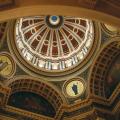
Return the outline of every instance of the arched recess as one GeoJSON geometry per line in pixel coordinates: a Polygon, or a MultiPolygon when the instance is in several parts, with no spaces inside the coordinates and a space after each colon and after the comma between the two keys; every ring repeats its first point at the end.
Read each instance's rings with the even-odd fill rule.
{"type": "Polygon", "coordinates": [[[90,94],[99,96],[107,98],[108,97],[106,91],[107,93],[106,88],[106,80],[112,64],[115,60],[120,54],[120,38],[119,36],[117,37],[111,38],[108,43],[106,43],[98,54],[98,55],[94,61],[94,62],[91,69],[89,82],[89,88],[90,94]]]}
{"type": "Polygon", "coordinates": [[[53,86],[48,83],[46,83],[36,78],[31,77],[27,76],[17,76],[17,77],[10,79],[6,82],[6,85],[11,88],[11,92],[10,96],[18,92],[29,92],[34,93],[44,98],[45,99],[52,105],[56,112],[57,112],[60,107],[64,104],[66,104],[66,102],[64,98],[60,92],[54,87],[56,86],[53,86]]]}

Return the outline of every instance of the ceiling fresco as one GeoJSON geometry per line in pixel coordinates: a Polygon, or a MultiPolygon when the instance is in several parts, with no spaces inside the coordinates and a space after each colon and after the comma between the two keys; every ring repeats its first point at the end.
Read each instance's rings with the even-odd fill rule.
{"type": "Polygon", "coordinates": [[[55,111],[53,107],[47,100],[40,96],[34,93],[28,92],[17,92],[13,94],[12,94],[9,99],[8,101],[8,105],[9,105],[19,108],[29,111],[34,112],[38,114],[46,115],[47,116],[54,117],[55,115],[55,111]]]}

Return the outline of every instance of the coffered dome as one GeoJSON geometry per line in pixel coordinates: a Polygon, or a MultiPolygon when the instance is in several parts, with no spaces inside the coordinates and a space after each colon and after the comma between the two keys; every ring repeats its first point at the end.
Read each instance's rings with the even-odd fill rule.
{"type": "Polygon", "coordinates": [[[89,52],[93,44],[94,36],[94,34],[93,23],[89,20],[81,18],[65,16],[51,16],[47,15],[49,16],[42,16],[26,17],[18,19],[16,23],[16,26],[15,31],[16,29],[15,43],[19,52],[21,55],[28,63],[41,70],[54,71],[58,71],[67,70],[82,62],[85,58],[89,52]]]}

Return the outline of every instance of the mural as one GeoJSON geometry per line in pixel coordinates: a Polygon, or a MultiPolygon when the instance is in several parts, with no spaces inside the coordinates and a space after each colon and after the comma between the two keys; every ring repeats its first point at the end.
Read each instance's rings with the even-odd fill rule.
{"type": "Polygon", "coordinates": [[[112,93],[116,87],[117,85],[120,81],[120,56],[118,57],[117,58],[115,62],[114,62],[108,75],[107,81],[106,85],[107,83],[106,88],[106,94],[108,98],[112,93]]]}
{"type": "Polygon", "coordinates": [[[30,111],[31,112],[33,112],[39,114],[45,115],[50,117],[54,117],[55,115],[55,111],[53,107],[47,100],[40,96],[34,93],[28,92],[18,92],[13,94],[12,94],[9,99],[8,101],[8,105],[9,105],[19,108],[30,111]]]}

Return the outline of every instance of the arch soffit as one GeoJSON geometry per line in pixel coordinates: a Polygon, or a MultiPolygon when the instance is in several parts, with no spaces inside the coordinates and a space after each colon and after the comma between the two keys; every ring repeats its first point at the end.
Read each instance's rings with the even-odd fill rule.
{"type": "Polygon", "coordinates": [[[15,81],[19,81],[22,80],[22,79],[27,81],[29,79],[35,82],[41,83],[48,86],[49,87],[53,90],[55,91],[53,92],[55,92],[59,95],[62,100],[63,104],[66,104],[67,102],[65,99],[64,94],[63,96],[62,92],[59,91],[57,87],[46,81],[43,81],[43,80],[39,78],[33,77],[26,75],[21,75],[17,76],[14,76],[13,78],[6,80],[5,84],[3,84],[7,87],[11,86],[9,85],[15,82],[15,81]]]}
{"type": "MultiPolygon", "coordinates": [[[[120,36],[115,36],[117,37],[112,37],[109,41],[105,43],[102,47],[93,61],[93,63],[90,70],[89,76],[88,79],[89,77],[88,83],[89,89],[88,87],[90,93],[90,86],[92,75],[92,74],[94,71],[93,70],[96,65],[96,63],[99,59],[101,53],[104,52],[105,48],[109,47],[109,45],[115,42],[118,43],[120,43],[120,36]]],[[[118,45],[118,46],[120,50],[120,45],[118,45]]],[[[89,93],[89,95],[90,95],[90,94],[89,93]]]]}
{"type": "Polygon", "coordinates": [[[58,5],[49,5],[41,4],[43,5],[37,4],[39,5],[32,5],[16,7],[17,8],[1,11],[0,14],[0,21],[3,21],[11,19],[15,19],[21,17],[27,16],[44,15],[53,14],[51,15],[56,15],[73,16],[83,17],[85,18],[95,20],[102,22],[106,22],[105,23],[114,25],[118,27],[119,26],[120,26],[119,22],[120,20],[119,18],[105,13],[90,9],[84,8],[77,6],[58,5]],[[108,20],[109,18],[109,22],[108,20]]]}

